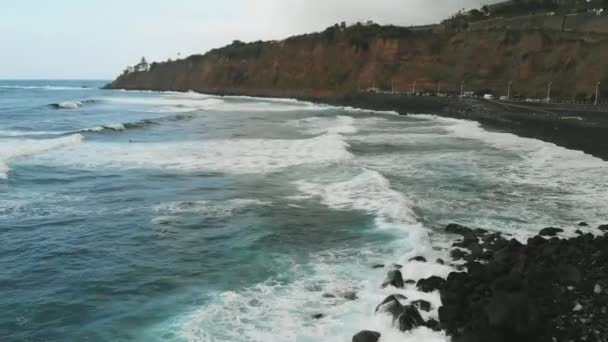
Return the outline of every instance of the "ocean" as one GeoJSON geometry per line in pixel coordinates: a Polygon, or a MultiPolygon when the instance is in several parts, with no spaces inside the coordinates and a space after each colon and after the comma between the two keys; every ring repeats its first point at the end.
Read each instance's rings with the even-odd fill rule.
{"type": "Polygon", "coordinates": [[[423,317],[437,317],[439,294],[418,292],[411,284],[402,290],[379,287],[392,264],[402,265],[403,278],[415,280],[432,275],[445,276],[455,268],[433,262],[438,258],[449,260],[447,248],[455,238],[442,231],[451,222],[502,232],[524,241],[546,226],[563,227],[570,236],[582,220],[594,226],[605,222],[608,205],[608,163],[589,155],[533,139],[487,130],[474,122],[418,114],[400,116],[395,113],[342,108],[285,99],[225,97],[188,93],[101,90],[102,81],[0,81],[0,341],[269,341],[326,342],[350,341],[353,334],[365,329],[380,331],[384,341],[447,341],[445,335],[422,327],[404,334],[391,327],[391,318],[373,310],[388,294],[403,293],[409,300],[428,299],[434,310],[423,317]],[[427,257],[428,263],[408,261],[418,254],[427,257]]]}

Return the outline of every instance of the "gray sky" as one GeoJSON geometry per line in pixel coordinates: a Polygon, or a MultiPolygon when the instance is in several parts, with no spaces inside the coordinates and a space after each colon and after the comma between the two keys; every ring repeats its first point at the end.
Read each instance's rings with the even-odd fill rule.
{"type": "Polygon", "coordinates": [[[496,1],[488,0],[173,0],[0,0],[0,79],[37,78],[89,78],[112,79],[128,64],[134,64],[144,55],[151,61],[177,57],[179,51],[185,56],[225,45],[235,39],[246,41],[280,39],[291,35],[321,30],[335,23],[343,21],[352,22],[370,20],[383,24],[413,25],[437,22],[463,8],[469,8],[496,1]]]}

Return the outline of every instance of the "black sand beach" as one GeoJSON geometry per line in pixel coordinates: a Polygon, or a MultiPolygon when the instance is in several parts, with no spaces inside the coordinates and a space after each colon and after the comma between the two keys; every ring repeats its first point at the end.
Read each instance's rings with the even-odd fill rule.
{"type": "Polygon", "coordinates": [[[538,139],[571,149],[580,150],[608,161],[608,112],[570,109],[565,106],[560,108],[555,105],[507,103],[474,99],[461,99],[454,97],[412,96],[385,94],[358,94],[339,98],[318,100],[318,102],[376,110],[388,110],[395,111],[401,114],[416,113],[433,114],[441,116],[478,121],[487,129],[509,132],[519,136],[538,139]]]}

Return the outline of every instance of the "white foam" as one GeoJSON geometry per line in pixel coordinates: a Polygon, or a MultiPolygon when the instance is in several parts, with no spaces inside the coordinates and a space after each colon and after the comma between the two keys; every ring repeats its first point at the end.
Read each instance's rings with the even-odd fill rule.
{"type": "Polygon", "coordinates": [[[199,171],[240,174],[277,172],[287,167],[317,163],[322,164],[333,163],[351,159],[352,155],[347,151],[348,144],[338,135],[325,135],[310,139],[253,139],[142,143],[122,143],[90,142],[85,146],[75,147],[65,152],[44,156],[44,163],[63,163],[85,168],[112,167],[125,169],[134,168],[157,168],[191,172],[199,171]]]}
{"type": "Polygon", "coordinates": [[[7,178],[9,169],[8,163],[17,158],[21,158],[47,152],[56,149],[72,145],[76,145],[81,143],[83,139],[83,136],[79,134],[74,134],[69,136],[53,139],[34,140],[28,139],[10,140],[0,141],[0,178],[7,178]]]}
{"type": "Polygon", "coordinates": [[[172,96],[163,95],[165,96],[147,97],[107,97],[103,99],[105,101],[123,104],[130,104],[156,106],[160,106],[160,108],[149,109],[150,111],[159,112],[192,111],[202,109],[208,109],[216,107],[225,102],[221,99],[208,97],[190,97],[170,95],[172,96]]]}
{"type": "MultiPolygon", "coordinates": [[[[372,261],[385,256],[369,249],[345,249],[312,255],[310,263],[302,266],[294,264],[287,273],[296,280],[290,283],[268,281],[237,292],[230,291],[211,296],[216,299],[197,310],[182,317],[170,329],[178,332],[186,341],[277,342],[320,342],[349,341],[356,332],[366,329],[382,332],[382,341],[389,342],[447,341],[446,335],[422,327],[405,334],[392,326],[392,319],[384,313],[374,314],[376,305],[389,295],[397,293],[406,295],[409,301],[420,299],[428,300],[434,306],[431,313],[421,312],[424,318],[437,318],[437,308],[441,305],[438,293],[423,293],[408,285],[405,289],[387,288],[383,289],[379,286],[387,270],[374,270],[369,267],[372,261]],[[347,300],[344,295],[355,292],[358,299],[354,301],[347,300]],[[325,316],[316,320],[311,317],[319,313],[325,316]],[[326,293],[334,295],[333,299],[324,297],[326,293]]],[[[441,273],[447,273],[450,268],[443,266],[441,273]]],[[[401,250],[407,249],[407,245],[401,244],[401,250]]]]}
{"type": "Polygon", "coordinates": [[[33,131],[13,130],[0,130],[0,137],[16,137],[29,136],[50,135],[60,135],[65,134],[65,132],[51,131],[33,131]]]}
{"type": "Polygon", "coordinates": [[[181,214],[195,214],[199,217],[205,218],[222,219],[227,218],[240,213],[248,208],[253,207],[265,206],[270,203],[254,199],[233,199],[225,201],[212,201],[208,200],[190,201],[181,201],[162,203],[153,209],[158,216],[153,219],[153,223],[162,223],[164,224],[178,220],[181,214]]]}
{"type": "Polygon", "coordinates": [[[368,109],[364,109],[347,106],[343,107],[339,107],[346,111],[354,112],[359,113],[370,113],[380,115],[388,115],[392,116],[396,115],[400,115],[398,112],[394,111],[373,110],[368,109]]]}
{"type": "Polygon", "coordinates": [[[358,131],[355,125],[355,118],[348,116],[340,116],[336,117],[312,117],[288,122],[288,125],[295,126],[303,130],[309,134],[353,134],[358,131]]]}
{"type": "Polygon", "coordinates": [[[81,107],[82,106],[82,102],[78,101],[65,101],[58,104],[57,103],[57,107],[65,109],[76,109],[81,107]]]}
{"type": "Polygon", "coordinates": [[[122,131],[126,130],[125,124],[119,123],[114,123],[116,124],[111,124],[98,126],[90,128],[85,128],[77,131],[80,132],[100,132],[105,130],[122,131]]]}
{"type": "Polygon", "coordinates": [[[347,180],[339,182],[328,182],[322,179],[311,181],[302,180],[296,182],[298,189],[309,196],[321,198],[321,202],[334,209],[341,210],[360,210],[375,214],[377,225],[381,228],[402,228],[417,223],[416,216],[411,208],[411,204],[404,195],[390,188],[390,183],[380,172],[365,169],[362,173],[347,180]]]}

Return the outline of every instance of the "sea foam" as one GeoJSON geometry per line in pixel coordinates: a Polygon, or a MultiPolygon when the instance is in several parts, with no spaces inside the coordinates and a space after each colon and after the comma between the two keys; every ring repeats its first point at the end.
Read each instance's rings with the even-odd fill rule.
{"type": "Polygon", "coordinates": [[[61,163],[87,168],[110,167],[123,169],[142,168],[155,168],[188,172],[210,172],[239,174],[275,172],[293,166],[318,163],[324,164],[333,163],[350,159],[352,155],[347,149],[348,145],[340,135],[328,134],[309,139],[243,139],[150,143],[116,143],[90,142],[85,146],[73,148],[65,153],[44,156],[46,162],[54,164],[61,163]]]}
{"type": "Polygon", "coordinates": [[[74,134],[69,136],[59,138],[36,140],[28,139],[10,140],[0,141],[0,178],[7,179],[9,170],[9,162],[17,158],[39,154],[67,146],[80,144],[84,138],[81,134],[74,134]]]}

